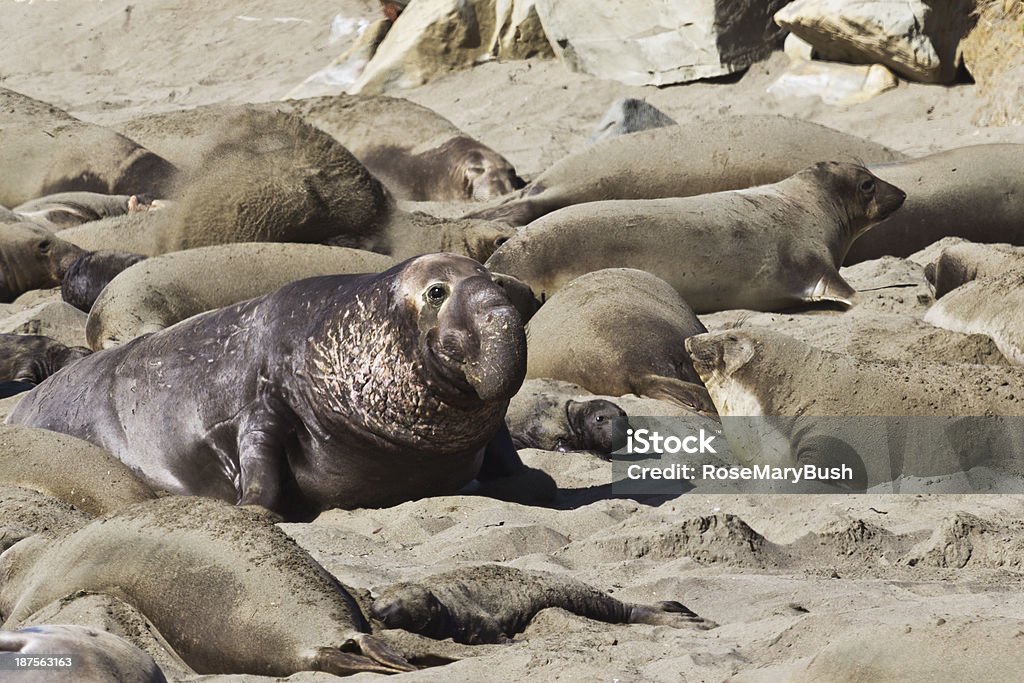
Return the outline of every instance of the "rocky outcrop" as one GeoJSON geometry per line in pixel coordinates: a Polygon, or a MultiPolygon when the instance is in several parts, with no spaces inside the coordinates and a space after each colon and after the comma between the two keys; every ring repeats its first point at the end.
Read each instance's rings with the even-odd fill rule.
{"type": "Polygon", "coordinates": [[[979,86],[984,102],[975,114],[974,122],[979,125],[1024,125],[1024,4],[1017,0],[987,0],[979,9],[977,23],[962,43],[963,58],[965,65],[979,86]]]}

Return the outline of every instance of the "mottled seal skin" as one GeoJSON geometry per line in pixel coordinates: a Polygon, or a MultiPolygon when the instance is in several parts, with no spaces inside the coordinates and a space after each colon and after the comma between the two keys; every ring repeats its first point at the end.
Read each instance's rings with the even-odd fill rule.
{"type": "Polygon", "coordinates": [[[25,219],[36,223],[51,230],[56,231],[113,216],[124,215],[131,212],[148,210],[153,201],[146,195],[112,195],[90,192],[67,192],[49,195],[31,200],[13,209],[25,219]]]}
{"type": "Polygon", "coordinates": [[[544,304],[531,320],[527,328],[528,348],[527,378],[552,378],[577,384],[594,393],[615,396],[631,393],[668,400],[698,412],[713,412],[713,408],[690,362],[683,342],[687,337],[708,331],[687,304],[669,284],[649,272],[628,268],[611,268],[585,274],[570,282],[544,304]]]}
{"type": "Polygon", "coordinates": [[[353,96],[345,94],[286,101],[282,104],[311,124],[327,132],[352,152],[398,199],[417,201],[482,201],[505,195],[525,185],[509,161],[489,147],[468,136],[452,123],[432,110],[404,99],[382,96],[353,96]]]}
{"type": "Polygon", "coordinates": [[[44,228],[29,222],[14,223],[0,223],[0,303],[8,303],[27,291],[59,286],[67,270],[76,258],[85,253],[81,248],[55,236],[44,228]]]}
{"type": "Polygon", "coordinates": [[[621,98],[613,103],[588,139],[587,144],[592,145],[601,141],[646,130],[668,126],[677,125],[676,121],[645,101],[633,98],[621,98]]]}
{"type": "Polygon", "coordinates": [[[153,487],[184,495],[203,495],[241,504],[258,504],[298,520],[332,507],[383,506],[456,490],[473,479],[481,468],[485,447],[503,426],[503,414],[525,375],[526,342],[520,315],[483,266],[465,257],[439,253],[411,259],[380,274],[326,276],[293,282],[266,296],[193,317],[177,325],[81,360],[25,396],[7,421],[59,431],[91,441],[113,453],[153,487]]]}
{"type": "Polygon", "coordinates": [[[684,627],[711,628],[715,625],[703,619],[678,602],[668,601],[649,606],[622,602],[582,582],[543,572],[529,571],[498,565],[480,565],[466,567],[429,577],[420,582],[395,584],[378,591],[370,611],[372,616],[390,628],[401,628],[437,639],[451,638],[460,643],[479,644],[508,642],[515,634],[522,632],[537,613],[544,609],[557,607],[588,618],[611,623],[638,623],[684,627]]]}
{"type": "MultiPolygon", "coordinates": [[[[924,317],[924,321],[937,327],[967,334],[983,334],[991,338],[1005,358],[1016,365],[1024,365],[1024,268],[1020,264],[1016,269],[998,275],[972,280],[949,292],[929,308],[924,317]]],[[[1021,256],[1017,255],[1016,259],[1020,262],[1021,256]]]]}
{"type": "Polygon", "coordinates": [[[1018,247],[1007,244],[978,244],[970,242],[963,242],[943,248],[937,258],[925,266],[925,274],[935,299],[939,299],[960,286],[977,279],[996,277],[1015,270],[1024,270],[1024,247],[1018,247]]]}
{"type": "Polygon", "coordinates": [[[853,240],[899,208],[905,196],[901,190],[877,178],[860,165],[823,161],[776,184],[694,197],[651,200],[596,202],[565,208],[542,218],[499,247],[487,264],[492,270],[512,275],[526,282],[543,302],[574,278],[602,268],[628,267],[646,270],[669,282],[697,314],[729,309],[778,310],[822,302],[851,307],[854,290],[837,272],[853,240]]]}
{"type": "Polygon", "coordinates": [[[517,448],[535,448],[565,452],[572,451],[589,451],[604,455],[613,453],[613,420],[626,417],[626,413],[616,404],[604,399],[574,400],[561,392],[528,390],[526,383],[511,401],[505,418],[514,444],[517,448]]]}
{"type": "Polygon", "coordinates": [[[894,184],[906,191],[908,198],[903,208],[881,224],[850,250],[845,261],[847,265],[887,255],[905,257],[945,237],[956,236],[975,242],[1001,242],[1024,246],[1024,175],[1020,170],[1024,165],[1024,144],[984,144],[953,149],[916,159],[889,164],[868,164],[870,170],[884,180],[894,184]]]}
{"type": "Polygon", "coordinates": [[[826,160],[862,163],[899,160],[907,157],[877,144],[806,121],[771,115],[751,115],[720,118],[638,132],[605,141],[559,161],[525,187],[494,206],[472,212],[468,216],[523,225],[557,209],[586,202],[692,196],[777,182],[815,163],[826,160]]]}
{"type": "Polygon", "coordinates": [[[61,283],[61,295],[63,300],[78,309],[88,313],[104,288],[120,273],[131,266],[146,259],[145,255],[113,251],[97,251],[84,254],[75,260],[68,269],[61,283]]]}
{"type": "Polygon", "coordinates": [[[130,604],[148,618],[180,657],[198,673],[246,673],[268,676],[288,676],[299,671],[324,671],[340,675],[364,671],[388,673],[415,669],[398,653],[368,633],[368,624],[348,590],[262,514],[199,498],[166,498],[133,506],[60,537],[37,535],[22,540],[0,555],[0,614],[8,628],[19,624],[50,603],[80,590],[110,595],[130,604]]]}
{"type": "MultiPolygon", "coordinates": [[[[100,630],[72,625],[48,625],[25,627],[16,631],[0,631],[0,652],[17,653],[26,656],[72,655],[75,659],[75,665],[72,670],[74,679],[83,683],[102,683],[108,681],[131,681],[137,683],[166,683],[166,678],[151,656],[120,637],[100,630]]],[[[68,675],[46,670],[8,672],[8,680],[19,683],[42,683],[55,680],[57,676],[68,675]]]]}
{"type": "Polygon", "coordinates": [[[0,334],[0,381],[28,382],[37,384],[67,365],[90,354],[91,350],[84,347],[69,347],[58,341],[45,336],[33,335],[0,334]]]}
{"type": "Polygon", "coordinates": [[[165,196],[177,174],[175,167],[169,162],[120,134],[101,126],[85,123],[50,105],[6,89],[0,89],[0,110],[4,115],[4,122],[0,129],[0,205],[17,206],[34,198],[59,192],[84,191],[112,194],[147,194],[157,197],[165,196]]]}
{"type": "MultiPolygon", "coordinates": [[[[279,243],[241,243],[198,248],[158,256],[125,270],[114,278],[91,305],[86,326],[87,341],[94,350],[116,346],[142,335],[161,330],[189,317],[270,293],[292,281],[320,275],[378,273],[394,265],[395,261],[390,257],[365,251],[321,245],[279,243]]],[[[65,278],[65,289],[75,278],[74,265],[65,278]]]]}

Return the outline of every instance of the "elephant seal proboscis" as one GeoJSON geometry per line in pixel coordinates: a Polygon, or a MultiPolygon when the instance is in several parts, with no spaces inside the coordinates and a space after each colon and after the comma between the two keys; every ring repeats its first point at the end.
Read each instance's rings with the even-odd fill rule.
{"type": "Polygon", "coordinates": [[[603,268],[627,267],[645,270],[669,282],[697,314],[729,309],[777,310],[821,302],[850,307],[854,290],[837,272],[851,244],[873,225],[898,210],[905,196],[900,189],[879,179],[862,167],[847,163],[821,162],[777,183],[746,189],[682,198],[593,202],[562,209],[536,221],[501,246],[486,263],[492,270],[509,274],[526,282],[543,302],[576,277],[603,268]]]}
{"type": "Polygon", "coordinates": [[[8,303],[27,291],[59,286],[67,270],[76,258],[85,253],[81,248],[55,236],[47,230],[30,222],[0,223],[0,303],[8,303]]]}
{"type": "Polygon", "coordinates": [[[475,644],[508,642],[516,634],[522,632],[537,613],[546,608],[557,607],[588,618],[611,623],[636,623],[709,629],[715,627],[678,602],[668,601],[649,606],[622,602],[585,583],[545,572],[527,571],[500,565],[479,565],[459,568],[415,582],[394,584],[378,591],[370,611],[373,617],[391,628],[402,628],[437,639],[451,638],[460,643],[475,644]]]}
{"type": "Polygon", "coordinates": [[[562,159],[523,188],[493,206],[472,212],[468,216],[523,225],[557,209],[587,202],[692,196],[777,182],[817,162],[828,160],[863,163],[903,160],[906,156],[874,143],[807,121],[773,115],[730,116],[649,130],[608,140],[562,159]]]}
{"type": "Polygon", "coordinates": [[[199,674],[242,673],[284,677],[300,671],[322,671],[342,675],[363,671],[390,673],[415,669],[401,654],[369,633],[369,625],[349,591],[317,563],[264,514],[197,497],[174,497],[138,504],[64,535],[31,535],[18,542],[0,556],[0,615],[8,628],[16,626],[52,602],[79,591],[108,594],[130,604],[152,622],[175,652],[199,674]]]}
{"type": "Polygon", "coordinates": [[[519,313],[485,268],[469,258],[438,253],[408,260],[380,274],[327,276],[295,281],[268,295],[194,317],[166,329],[83,359],[26,395],[8,418],[9,423],[41,427],[81,437],[110,451],[153,487],[184,495],[203,495],[241,504],[260,504],[294,519],[306,519],[327,508],[390,505],[425,496],[453,492],[474,479],[482,469],[485,447],[503,429],[506,406],[523,381],[526,365],[526,338],[519,313]]]}

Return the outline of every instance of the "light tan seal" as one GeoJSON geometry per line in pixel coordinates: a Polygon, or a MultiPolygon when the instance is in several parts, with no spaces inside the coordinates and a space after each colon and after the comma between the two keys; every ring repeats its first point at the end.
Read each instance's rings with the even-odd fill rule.
{"type": "Polygon", "coordinates": [[[983,334],[990,337],[1005,357],[1015,365],[1024,365],[1024,268],[1022,263],[1017,269],[999,275],[972,280],[949,292],[930,307],[924,317],[925,322],[947,330],[969,334],[983,334]]]}
{"type": "Polygon", "coordinates": [[[645,270],[669,282],[697,314],[727,309],[775,310],[822,302],[851,307],[854,290],[837,271],[852,243],[869,228],[898,209],[904,200],[903,191],[877,178],[860,165],[824,161],[772,185],[684,198],[594,202],[568,207],[543,217],[501,246],[487,262],[489,268],[524,280],[543,302],[576,277],[602,268],[627,267],[645,270]]]}
{"type": "Polygon", "coordinates": [[[14,683],[45,683],[66,676],[82,683],[102,683],[106,681],[130,681],[134,683],[166,683],[166,678],[151,656],[120,637],[100,630],[73,625],[46,624],[22,628],[15,631],[0,631],[0,652],[13,653],[28,657],[55,658],[59,661],[64,656],[73,657],[74,664],[64,669],[43,669],[8,672],[4,679],[14,683]]]}
{"type": "Polygon", "coordinates": [[[976,279],[995,277],[1014,270],[1024,270],[1024,248],[1006,244],[979,244],[967,241],[943,247],[936,258],[925,266],[925,274],[935,298],[939,299],[960,286],[976,279]]]}

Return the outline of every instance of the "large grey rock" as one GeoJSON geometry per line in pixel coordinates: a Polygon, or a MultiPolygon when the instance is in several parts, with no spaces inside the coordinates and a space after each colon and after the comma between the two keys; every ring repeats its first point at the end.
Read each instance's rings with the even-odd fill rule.
{"type": "Polygon", "coordinates": [[[795,0],[775,14],[775,22],[814,46],[815,53],[823,59],[856,63],[881,63],[908,79],[928,83],[949,83],[954,80],[958,66],[960,40],[968,31],[973,21],[970,16],[975,0],[926,1],[922,0],[795,0]]]}
{"type": "Polygon", "coordinates": [[[554,53],[550,45],[536,10],[536,0],[496,0],[497,30],[494,37],[491,50],[492,54],[503,59],[525,59],[533,57],[554,57],[554,53]]]}
{"type": "Polygon", "coordinates": [[[594,2],[590,0],[537,0],[536,6],[541,22],[555,52],[570,69],[632,85],[665,85],[724,75],[738,71],[765,57],[781,42],[784,33],[772,21],[772,16],[787,0],[691,0],[687,2],[594,2]]]}

